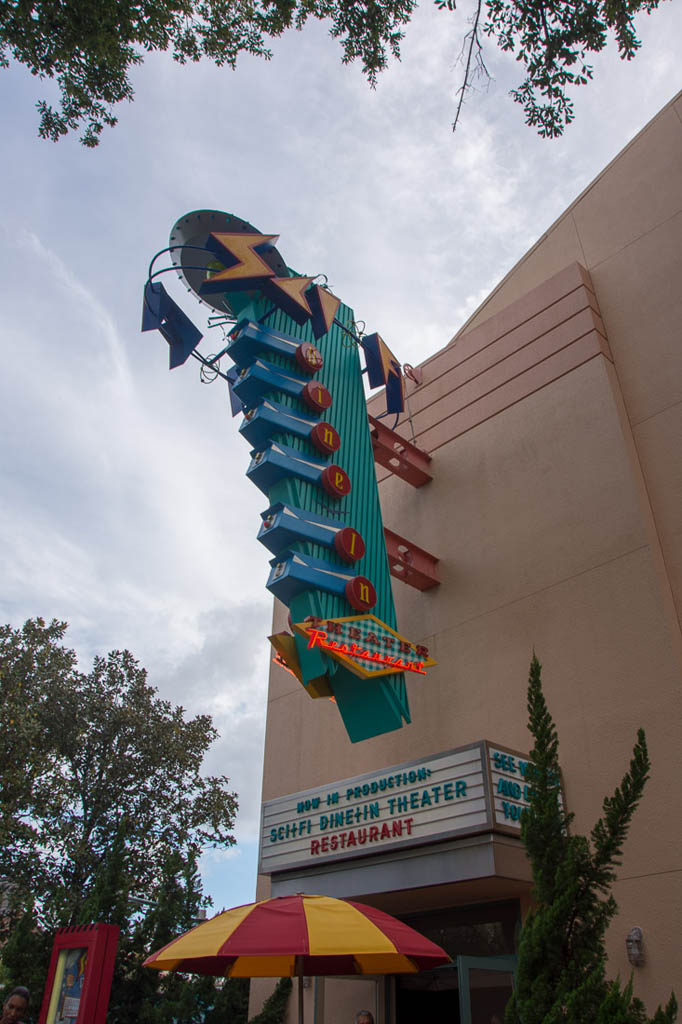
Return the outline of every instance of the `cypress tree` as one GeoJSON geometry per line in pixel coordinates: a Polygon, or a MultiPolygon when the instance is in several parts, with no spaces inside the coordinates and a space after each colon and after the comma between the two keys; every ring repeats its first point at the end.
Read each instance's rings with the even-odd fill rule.
{"type": "Polygon", "coordinates": [[[541,665],[533,653],[528,684],[529,729],[534,741],[527,772],[530,789],[529,805],[522,818],[521,835],[532,867],[535,905],[527,917],[521,935],[515,991],[507,1006],[504,1024],[674,1024],[678,1007],[673,993],[666,1007],[649,1019],[640,1000],[633,996],[632,979],[623,987],[606,977],[605,931],[618,909],[611,889],[632,818],[642,796],[651,768],[643,729],[639,730],[628,770],[612,796],[604,798],[602,815],[588,837],[570,833],[573,816],[565,810],[561,796],[558,734],[542,692],[541,665]]]}

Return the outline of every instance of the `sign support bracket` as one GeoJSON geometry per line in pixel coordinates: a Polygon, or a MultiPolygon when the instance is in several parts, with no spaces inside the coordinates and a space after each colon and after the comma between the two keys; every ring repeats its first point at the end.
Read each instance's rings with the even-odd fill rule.
{"type": "Polygon", "coordinates": [[[375,462],[417,489],[433,479],[430,470],[431,456],[387,427],[377,419],[369,415],[370,432],[375,462]]]}

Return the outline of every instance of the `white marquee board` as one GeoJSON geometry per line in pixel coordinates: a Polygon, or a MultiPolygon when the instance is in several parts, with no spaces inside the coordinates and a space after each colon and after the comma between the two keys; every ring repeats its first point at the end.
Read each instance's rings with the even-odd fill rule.
{"type": "Polygon", "coordinates": [[[527,758],[485,740],[464,747],[265,802],[262,809],[259,871],[264,875],[344,859],[389,852],[402,848],[494,829],[519,833],[521,809],[527,805],[527,790],[524,778],[527,758]]]}

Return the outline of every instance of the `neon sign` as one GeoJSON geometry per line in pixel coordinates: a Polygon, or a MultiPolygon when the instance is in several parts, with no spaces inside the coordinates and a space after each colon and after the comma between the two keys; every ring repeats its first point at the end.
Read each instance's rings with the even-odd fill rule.
{"type": "MultiPolygon", "coordinates": [[[[305,651],[321,651],[362,679],[375,679],[400,671],[426,676],[426,669],[437,664],[424,645],[411,643],[372,614],[324,620],[314,617],[293,625],[294,632],[305,641],[305,651]]],[[[298,652],[290,633],[280,633],[269,637],[277,653],[276,660],[279,665],[299,679],[301,668],[298,652]]],[[[329,696],[330,691],[319,678],[313,687],[312,696],[329,696]]]]}
{"type": "Polygon", "coordinates": [[[289,609],[291,621],[308,624],[272,638],[279,664],[293,673],[311,697],[334,697],[349,737],[354,742],[397,729],[410,720],[405,674],[422,675],[432,660],[395,632],[396,620],[360,361],[363,352],[371,386],[386,386],[388,409],[402,410],[402,369],[378,333],[362,337],[353,312],[316,277],[293,273],[276,248],[278,235],[264,233],[232,214],[207,209],[189,213],[175,223],[167,252],[178,273],[199,301],[213,309],[225,333],[225,348],[208,359],[196,351],[202,335],[157,283],[153,259],[145,292],[143,330],[159,329],[171,346],[171,367],[179,366],[191,356],[229,383],[233,412],[244,414],[239,430],[251,448],[246,475],[269,500],[257,538],[272,554],[266,586],[289,609]],[[219,367],[223,355],[235,364],[226,374],[219,367]],[[354,633],[361,621],[368,623],[366,635],[354,633]],[[316,630],[314,643],[306,630],[316,630]]]}
{"type": "Polygon", "coordinates": [[[310,629],[309,634],[308,648],[312,649],[317,646],[335,655],[345,654],[351,657],[372,662],[391,667],[393,671],[408,671],[423,675],[427,674],[424,669],[424,662],[405,661],[401,658],[384,655],[377,651],[372,652],[355,643],[348,645],[332,640],[328,640],[328,634],[322,630],[310,629]]]}

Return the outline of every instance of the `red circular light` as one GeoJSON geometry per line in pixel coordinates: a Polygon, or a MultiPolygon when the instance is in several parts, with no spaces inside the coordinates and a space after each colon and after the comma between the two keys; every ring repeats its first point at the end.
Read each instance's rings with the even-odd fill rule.
{"type": "Polygon", "coordinates": [[[375,606],[377,599],[376,591],[370,580],[362,576],[358,576],[347,582],[345,589],[345,596],[349,603],[355,610],[363,612],[368,611],[375,606]]]}
{"type": "Polygon", "coordinates": [[[302,390],[301,395],[302,400],[309,406],[317,412],[321,412],[329,408],[332,403],[332,396],[326,387],[318,382],[314,381],[310,381],[305,384],[302,390]]]}
{"type": "Polygon", "coordinates": [[[345,471],[335,464],[331,464],[322,471],[320,479],[321,484],[325,491],[334,497],[339,498],[346,496],[351,490],[351,483],[350,479],[345,471]]]}
{"type": "Polygon", "coordinates": [[[304,342],[296,349],[295,356],[296,360],[301,369],[306,373],[313,374],[322,368],[324,361],[322,354],[311,342],[304,342]]]}
{"type": "Polygon", "coordinates": [[[335,534],[334,543],[337,553],[341,559],[349,563],[353,563],[358,561],[364,556],[365,550],[365,543],[360,533],[352,527],[344,527],[335,534]]]}
{"type": "Polygon", "coordinates": [[[325,422],[321,422],[314,425],[310,434],[310,440],[317,450],[325,454],[331,454],[339,449],[341,442],[338,432],[329,424],[325,422]]]}

